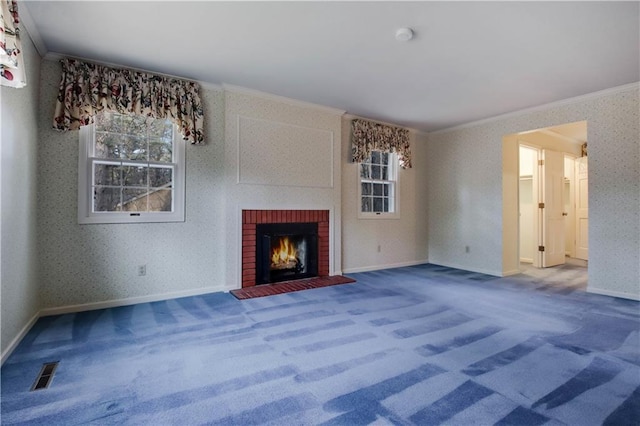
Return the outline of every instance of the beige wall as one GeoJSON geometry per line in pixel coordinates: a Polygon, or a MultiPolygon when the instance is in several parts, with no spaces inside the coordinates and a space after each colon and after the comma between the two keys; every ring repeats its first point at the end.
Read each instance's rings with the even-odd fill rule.
{"type": "Polygon", "coordinates": [[[427,262],[427,198],[425,192],[427,163],[426,158],[426,136],[411,133],[411,143],[413,168],[404,170],[400,168],[398,172],[399,200],[399,217],[392,219],[358,219],[360,204],[358,196],[359,173],[358,164],[350,161],[350,149],[351,119],[344,118],[342,124],[342,134],[343,142],[341,158],[342,174],[343,271],[348,273],[418,264],[427,262]]]}
{"type": "Polygon", "coordinates": [[[339,274],[341,270],[341,171],[340,166],[341,138],[340,127],[342,111],[335,110],[278,98],[236,88],[228,88],[225,92],[225,144],[224,148],[225,166],[225,214],[224,218],[227,256],[226,265],[226,280],[228,288],[238,288],[241,284],[241,210],[246,209],[299,209],[330,210],[330,274],[339,274]]]}
{"type": "MultiPolygon", "coordinates": [[[[42,307],[56,313],[60,307],[83,305],[79,309],[113,303],[131,303],[174,296],[235,289],[240,287],[240,212],[242,208],[328,209],[332,211],[333,245],[331,263],[332,271],[340,273],[340,143],[340,112],[228,89],[203,87],[201,93],[205,109],[206,146],[186,146],[186,219],[184,223],[77,225],[77,186],[78,132],[55,132],[50,125],[61,70],[58,62],[43,61],[41,109],[39,123],[42,142],[38,208],[40,230],[42,307]],[[292,181],[289,171],[278,162],[282,155],[293,155],[295,159],[306,158],[305,174],[297,173],[300,179],[292,181]],[[261,180],[255,175],[255,168],[263,166],[275,172],[261,180]],[[137,276],[137,265],[146,265],[146,276],[137,276]],[[274,182],[279,173],[285,175],[285,183],[274,182]],[[321,169],[312,160],[323,157],[321,169]],[[332,171],[325,171],[327,161],[332,171]]],[[[300,167],[300,160],[291,167],[300,167]]]]}
{"type": "Polygon", "coordinates": [[[38,190],[38,212],[42,308],[52,308],[109,301],[135,302],[167,296],[223,290],[228,286],[225,275],[225,247],[224,198],[224,94],[219,90],[203,87],[201,94],[206,114],[205,125],[206,146],[186,145],[186,221],[182,223],[112,224],[79,225],[77,220],[78,152],[78,131],[60,132],[52,129],[51,124],[61,71],[58,61],[43,61],[39,119],[40,135],[38,190]],[[146,265],[146,276],[137,276],[137,265],[146,265]]]}
{"type": "Polygon", "coordinates": [[[37,114],[38,108],[40,58],[26,31],[22,30],[22,38],[27,78],[27,87],[18,89],[2,86],[0,90],[1,108],[0,112],[2,133],[0,146],[1,154],[1,202],[2,210],[0,230],[1,236],[1,303],[1,336],[0,349],[3,361],[16,339],[34,317],[39,308],[37,273],[37,231],[36,213],[38,132],[37,114]]]}
{"type": "Polygon", "coordinates": [[[517,269],[517,194],[517,140],[502,139],[505,135],[579,121],[587,120],[589,143],[589,196],[590,216],[589,291],[631,298],[640,298],[640,171],[639,144],[640,136],[638,88],[636,84],[504,117],[429,135],[429,169],[427,182],[429,198],[429,256],[431,262],[501,275],[510,273],[517,269]],[[471,246],[470,254],[463,251],[466,244],[471,246]]]}

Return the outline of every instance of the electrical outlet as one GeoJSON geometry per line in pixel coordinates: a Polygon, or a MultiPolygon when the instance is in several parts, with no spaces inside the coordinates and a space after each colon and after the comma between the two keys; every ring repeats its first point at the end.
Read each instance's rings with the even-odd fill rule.
{"type": "Polygon", "coordinates": [[[146,265],[139,265],[138,268],[138,276],[145,276],[146,274],[146,265]]]}

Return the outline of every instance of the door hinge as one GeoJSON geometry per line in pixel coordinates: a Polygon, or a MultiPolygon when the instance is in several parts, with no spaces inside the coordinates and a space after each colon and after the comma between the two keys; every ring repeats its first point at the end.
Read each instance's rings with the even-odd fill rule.
{"type": "Polygon", "coordinates": [[[539,166],[543,166],[544,164],[544,160],[538,160],[538,164],[539,166]]]}
{"type": "Polygon", "coordinates": [[[539,203],[538,206],[539,208],[544,209],[545,207],[545,203],[541,202],[543,203],[539,203]]]}
{"type": "Polygon", "coordinates": [[[545,251],[545,247],[543,246],[538,246],[538,250],[539,252],[543,252],[545,251]]]}

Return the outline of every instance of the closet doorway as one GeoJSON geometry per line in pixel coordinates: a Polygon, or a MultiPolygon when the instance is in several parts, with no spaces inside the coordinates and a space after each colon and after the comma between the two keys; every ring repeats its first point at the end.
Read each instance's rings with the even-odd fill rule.
{"type": "Polygon", "coordinates": [[[521,264],[528,264],[540,268],[562,265],[566,262],[585,266],[588,259],[588,168],[586,122],[579,122],[550,128],[520,133],[517,135],[519,148],[519,175],[518,198],[519,222],[518,245],[521,264]]]}

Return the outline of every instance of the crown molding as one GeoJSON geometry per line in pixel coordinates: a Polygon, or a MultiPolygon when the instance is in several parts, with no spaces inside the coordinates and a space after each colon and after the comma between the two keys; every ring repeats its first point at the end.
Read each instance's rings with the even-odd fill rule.
{"type": "Polygon", "coordinates": [[[223,83],[222,88],[226,91],[233,93],[243,94],[287,104],[294,106],[318,110],[324,112],[340,116],[344,115],[346,111],[343,110],[294,99],[278,95],[276,95],[244,87],[223,83]]]}
{"type": "Polygon", "coordinates": [[[345,113],[343,117],[344,119],[349,120],[360,119],[373,122],[384,125],[399,128],[405,129],[414,134],[423,136],[427,136],[429,133],[421,130],[400,125],[393,123],[383,121],[357,115],[349,113],[345,113]]]}
{"type": "Polygon", "coordinates": [[[587,100],[600,98],[623,92],[640,89],[640,81],[628,84],[614,87],[595,92],[545,104],[495,116],[467,123],[433,131],[428,133],[430,135],[435,135],[491,123],[507,119],[542,111],[583,102],[587,100]]]}
{"type": "Polygon", "coordinates": [[[223,90],[222,86],[217,84],[183,77],[151,70],[133,67],[120,64],[101,61],[88,58],[62,54],[55,52],[48,52],[43,58],[44,60],[51,61],[58,61],[65,58],[74,59],[86,62],[88,62],[104,66],[121,69],[127,69],[140,72],[153,74],[179,80],[194,82],[198,83],[202,87],[213,90],[219,91],[223,90]]]}
{"type": "Polygon", "coordinates": [[[43,58],[47,55],[48,51],[44,42],[30,13],[28,6],[27,7],[28,2],[20,2],[18,11],[20,20],[25,29],[39,54],[43,58]]]}

